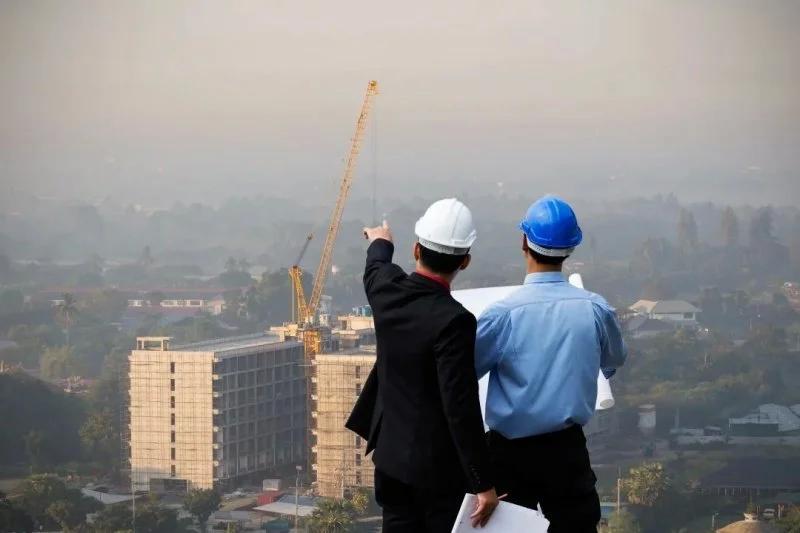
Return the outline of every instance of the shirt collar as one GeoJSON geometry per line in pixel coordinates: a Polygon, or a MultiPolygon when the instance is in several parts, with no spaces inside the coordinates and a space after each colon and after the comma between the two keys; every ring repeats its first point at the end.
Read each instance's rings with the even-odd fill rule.
{"type": "Polygon", "coordinates": [[[554,271],[555,272],[539,272],[527,274],[524,281],[524,284],[540,283],[544,283],[565,282],[565,279],[563,273],[554,271]]]}
{"type": "Polygon", "coordinates": [[[450,283],[443,278],[432,274],[424,273],[416,269],[415,273],[420,276],[430,280],[442,286],[449,291],[451,290],[450,283]]]}

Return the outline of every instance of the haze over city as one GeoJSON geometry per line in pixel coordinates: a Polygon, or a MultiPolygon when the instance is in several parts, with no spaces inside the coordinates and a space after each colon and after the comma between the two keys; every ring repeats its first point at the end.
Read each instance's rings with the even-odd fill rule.
{"type": "Polygon", "coordinates": [[[800,164],[800,103],[797,96],[800,7],[796,2],[677,2],[662,0],[607,3],[563,2],[428,2],[402,6],[380,2],[102,2],[4,2],[0,9],[0,172],[6,200],[26,193],[91,202],[110,196],[120,201],[167,207],[177,200],[215,203],[230,195],[297,196],[297,190],[319,201],[333,193],[365,79],[380,79],[382,94],[375,110],[375,128],[363,159],[353,198],[371,196],[370,174],[376,172],[381,198],[407,197],[411,191],[434,195],[496,190],[500,184],[512,193],[553,191],[596,198],[674,193],[682,200],[712,200],[742,204],[786,203],[800,193],[797,169],[800,164]]]}
{"type": "Polygon", "coordinates": [[[472,520],[485,520],[495,505],[517,503],[525,525],[550,520],[550,531],[614,533],[798,533],[800,527],[800,3],[792,0],[435,1],[406,3],[302,0],[0,0],[0,532],[191,533],[208,531],[302,533],[448,533],[462,501],[472,520]]]}

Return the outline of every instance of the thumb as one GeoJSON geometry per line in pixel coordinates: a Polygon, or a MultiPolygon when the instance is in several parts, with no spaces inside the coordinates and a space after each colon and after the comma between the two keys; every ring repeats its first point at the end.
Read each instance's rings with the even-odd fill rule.
{"type": "Polygon", "coordinates": [[[388,229],[389,227],[388,222],[385,218],[382,223],[382,227],[385,229],[388,229]]]}

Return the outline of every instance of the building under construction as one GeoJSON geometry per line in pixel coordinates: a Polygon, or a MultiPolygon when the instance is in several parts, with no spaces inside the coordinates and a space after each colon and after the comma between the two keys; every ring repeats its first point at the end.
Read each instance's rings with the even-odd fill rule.
{"type": "Polygon", "coordinates": [[[295,341],[282,341],[273,334],[256,334],[172,347],[168,337],[141,337],[129,357],[129,438],[131,481],[134,490],[187,490],[193,488],[228,488],[247,481],[260,481],[265,474],[278,472],[287,467],[305,464],[307,444],[307,401],[303,343],[295,341]]]}
{"type": "Polygon", "coordinates": [[[313,363],[312,390],[312,431],[314,443],[312,448],[313,468],[315,474],[317,494],[325,497],[340,498],[350,493],[355,488],[373,488],[373,465],[371,460],[365,457],[366,442],[344,426],[367,377],[375,362],[375,346],[363,346],[352,350],[334,353],[316,355],[313,363]]]}

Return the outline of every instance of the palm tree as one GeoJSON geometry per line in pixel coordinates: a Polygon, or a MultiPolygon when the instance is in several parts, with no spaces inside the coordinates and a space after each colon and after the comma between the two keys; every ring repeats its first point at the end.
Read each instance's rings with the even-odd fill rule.
{"type": "Polygon", "coordinates": [[[65,326],[66,342],[68,347],[70,344],[70,328],[78,311],[76,299],[71,293],[66,293],[62,295],[61,302],[58,304],[56,309],[58,317],[62,320],[65,326]]]}
{"type": "Polygon", "coordinates": [[[318,507],[311,516],[309,522],[311,529],[314,533],[342,533],[350,531],[353,523],[355,512],[350,502],[346,500],[323,500],[318,503],[318,507]]]}

